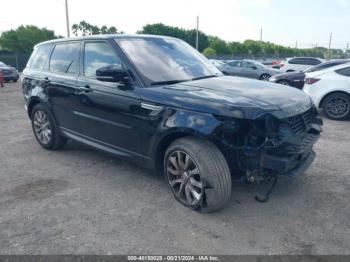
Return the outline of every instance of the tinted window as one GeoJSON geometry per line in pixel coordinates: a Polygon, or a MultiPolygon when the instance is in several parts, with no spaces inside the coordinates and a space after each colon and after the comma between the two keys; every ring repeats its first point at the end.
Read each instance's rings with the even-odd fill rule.
{"type": "Polygon", "coordinates": [[[42,70],[49,56],[51,48],[51,45],[42,45],[35,49],[27,65],[28,67],[37,70],[42,70]]]}
{"type": "Polygon", "coordinates": [[[79,55],[79,50],[80,46],[78,42],[73,42],[75,43],[71,43],[57,44],[54,49],[50,59],[50,71],[52,72],[59,73],[76,74],[78,73],[79,55]]]}
{"type": "Polygon", "coordinates": [[[119,58],[109,45],[105,42],[90,42],[85,43],[84,54],[84,75],[90,77],[96,77],[96,70],[97,70],[103,67],[114,65],[121,65],[121,61],[119,58]]]}
{"type": "Polygon", "coordinates": [[[321,63],[318,59],[308,58],[295,58],[288,61],[290,62],[288,63],[292,64],[309,65],[317,65],[321,63]]]}
{"type": "Polygon", "coordinates": [[[317,59],[307,58],[309,59],[305,59],[305,64],[308,65],[317,65],[321,63],[318,59],[317,59]]]}
{"type": "Polygon", "coordinates": [[[350,77],[350,67],[346,67],[348,68],[344,68],[342,69],[336,70],[336,74],[337,73],[344,76],[350,77]]]}

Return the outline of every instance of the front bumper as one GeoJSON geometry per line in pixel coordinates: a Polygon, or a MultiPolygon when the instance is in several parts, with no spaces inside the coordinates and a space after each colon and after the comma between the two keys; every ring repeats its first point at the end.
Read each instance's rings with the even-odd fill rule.
{"type": "Polygon", "coordinates": [[[268,155],[264,155],[262,158],[261,167],[272,172],[272,173],[276,173],[282,175],[287,175],[291,177],[297,175],[304,173],[309,166],[311,165],[314,160],[316,155],[314,151],[310,150],[302,153],[296,157],[290,158],[279,157],[268,155]]]}

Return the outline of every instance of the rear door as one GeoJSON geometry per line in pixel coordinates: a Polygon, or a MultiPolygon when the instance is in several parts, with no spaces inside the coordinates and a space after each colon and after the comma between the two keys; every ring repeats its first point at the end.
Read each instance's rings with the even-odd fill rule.
{"type": "Polygon", "coordinates": [[[58,43],[54,45],[50,58],[48,66],[48,72],[45,72],[43,80],[48,97],[53,108],[52,109],[56,119],[59,125],[63,130],[67,130],[75,132],[80,132],[80,125],[76,113],[76,109],[79,103],[79,97],[77,91],[77,79],[79,71],[79,62],[80,48],[81,44],[79,40],[72,42],[68,42],[58,43]]]}
{"type": "Polygon", "coordinates": [[[229,75],[237,76],[241,76],[242,74],[242,72],[241,61],[231,61],[224,65],[224,69],[223,71],[229,75]]]}
{"type": "Polygon", "coordinates": [[[258,68],[252,63],[248,61],[244,61],[241,63],[242,71],[242,76],[250,78],[258,78],[258,68]]]}

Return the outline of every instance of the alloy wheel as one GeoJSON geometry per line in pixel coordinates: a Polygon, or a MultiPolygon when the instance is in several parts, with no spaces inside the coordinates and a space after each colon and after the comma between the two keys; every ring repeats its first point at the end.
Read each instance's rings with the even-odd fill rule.
{"type": "Polygon", "coordinates": [[[33,125],[35,134],[39,141],[43,144],[49,144],[52,138],[52,132],[49,119],[48,118],[44,111],[39,110],[35,112],[33,120],[33,125]]]}
{"type": "Polygon", "coordinates": [[[169,155],[167,161],[166,167],[166,171],[170,187],[178,200],[184,204],[188,206],[196,207],[201,201],[203,197],[203,182],[201,177],[200,172],[197,166],[191,157],[186,153],[180,150],[176,150],[169,155]]]}
{"type": "Polygon", "coordinates": [[[325,109],[326,109],[328,114],[334,118],[342,118],[349,114],[350,108],[349,102],[344,98],[342,97],[338,97],[336,96],[327,101],[325,109]]]}
{"type": "Polygon", "coordinates": [[[268,81],[270,77],[271,76],[267,74],[263,74],[260,78],[260,80],[264,81],[268,81]]]}

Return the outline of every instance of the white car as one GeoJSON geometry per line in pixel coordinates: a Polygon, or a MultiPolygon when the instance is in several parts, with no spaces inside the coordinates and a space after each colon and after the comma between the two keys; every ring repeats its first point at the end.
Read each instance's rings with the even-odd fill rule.
{"type": "Polygon", "coordinates": [[[350,117],[350,63],[346,63],[338,66],[332,67],[328,69],[320,71],[309,73],[306,74],[305,84],[303,90],[305,92],[310,96],[317,108],[322,108],[326,116],[331,119],[338,120],[344,120],[350,117]]]}
{"type": "Polygon", "coordinates": [[[292,58],[288,58],[280,63],[280,70],[281,70],[285,72],[294,72],[294,71],[298,72],[306,70],[321,63],[325,62],[326,61],[320,58],[306,57],[294,57],[292,58]]]}

